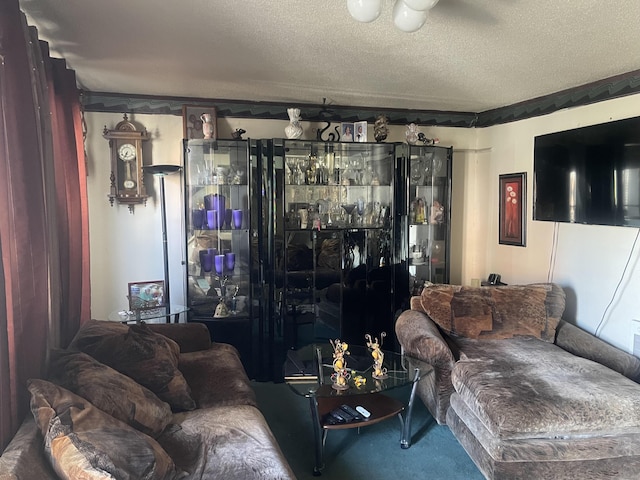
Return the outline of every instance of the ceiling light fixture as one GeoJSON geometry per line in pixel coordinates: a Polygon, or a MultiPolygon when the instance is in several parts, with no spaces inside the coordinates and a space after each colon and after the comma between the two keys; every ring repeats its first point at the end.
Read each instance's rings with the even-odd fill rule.
{"type": "MultiPolygon", "coordinates": [[[[393,9],[393,21],[396,27],[401,30],[408,33],[414,32],[420,29],[426,21],[429,10],[437,4],[439,0],[396,0],[393,9]]],[[[367,23],[374,21],[380,16],[382,8],[382,0],[347,0],[347,7],[349,12],[354,19],[360,22],[367,23]]]]}
{"type": "Polygon", "coordinates": [[[366,23],[372,22],[378,18],[382,9],[382,0],[347,0],[347,8],[352,17],[359,22],[366,23]]]}

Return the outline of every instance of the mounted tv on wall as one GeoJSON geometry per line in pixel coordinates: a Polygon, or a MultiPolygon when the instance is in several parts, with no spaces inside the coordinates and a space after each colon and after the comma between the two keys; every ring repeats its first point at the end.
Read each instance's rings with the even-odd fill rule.
{"type": "Polygon", "coordinates": [[[640,227],[640,117],[627,119],[544,135],[535,137],[534,156],[534,220],[602,225],[640,227]]]}

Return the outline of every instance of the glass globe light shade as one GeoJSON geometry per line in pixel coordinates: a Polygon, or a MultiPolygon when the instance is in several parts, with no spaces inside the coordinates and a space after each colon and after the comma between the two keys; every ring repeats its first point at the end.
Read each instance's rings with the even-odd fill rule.
{"type": "Polygon", "coordinates": [[[379,17],[382,9],[382,0],[347,0],[347,7],[349,12],[354,19],[360,22],[367,23],[374,21],[379,17]]]}
{"type": "Polygon", "coordinates": [[[424,11],[429,10],[437,4],[439,0],[402,0],[406,5],[413,10],[418,11],[424,11]]]}
{"type": "Polygon", "coordinates": [[[403,0],[397,0],[393,9],[393,21],[397,28],[408,33],[414,32],[420,29],[426,21],[427,17],[427,11],[417,11],[408,7],[403,0]]]}

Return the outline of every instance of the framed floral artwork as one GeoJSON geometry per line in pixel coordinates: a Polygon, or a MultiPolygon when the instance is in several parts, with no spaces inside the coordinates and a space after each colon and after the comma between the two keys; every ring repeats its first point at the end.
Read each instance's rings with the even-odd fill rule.
{"type": "Polygon", "coordinates": [[[507,174],[499,175],[499,244],[518,246],[526,246],[526,172],[521,173],[507,174]]]}

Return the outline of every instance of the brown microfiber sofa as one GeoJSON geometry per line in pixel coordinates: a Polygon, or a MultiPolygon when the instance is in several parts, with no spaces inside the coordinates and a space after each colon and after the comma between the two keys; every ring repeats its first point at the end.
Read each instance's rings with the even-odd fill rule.
{"type": "Polygon", "coordinates": [[[48,378],[29,380],[32,415],[27,418],[0,458],[0,480],[36,480],[65,478],[100,479],[291,479],[295,478],[257,405],[255,396],[235,348],[226,344],[211,342],[206,326],[198,323],[181,324],[127,325],[112,322],[90,321],[81,327],[69,349],[52,351],[48,378]]]}
{"type": "Polygon", "coordinates": [[[397,337],[405,353],[429,363],[433,368],[420,383],[418,393],[438,423],[447,425],[487,479],[640,479],[640,364],[640,360],[561,319],[565,305],[564,291],[556,284],[531,285],[476,288],[434,284],[425,288],[420,295],[411,299],[411,309],[402,313],[396,323],[397,337]]]}

